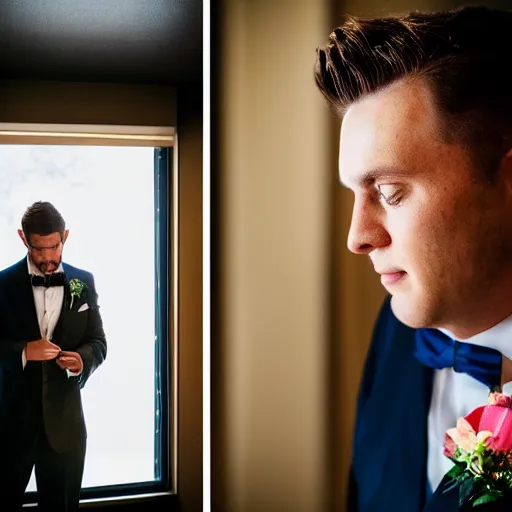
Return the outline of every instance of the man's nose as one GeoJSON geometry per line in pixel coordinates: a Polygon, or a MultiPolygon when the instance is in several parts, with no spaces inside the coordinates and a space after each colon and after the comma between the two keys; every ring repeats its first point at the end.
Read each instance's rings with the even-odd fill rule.
{"type": "Polygon", "coordinates": [[[357,201],[354,206],[350,228],[347,243],[348,248],[352,253],[367,255],[377,248],[385,247],[391,243],[391,238],[384,225],[381,212],[377,212],[374,208],[363,203],[358,205],[357,201]]]}

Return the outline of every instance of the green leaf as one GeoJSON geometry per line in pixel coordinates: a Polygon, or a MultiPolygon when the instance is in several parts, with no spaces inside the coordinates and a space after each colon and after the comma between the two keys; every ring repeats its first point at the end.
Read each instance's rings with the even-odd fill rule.
{"type": "Polygon", "coordinates": [[[459,491],[459,506],[462,506],[464,502],[474,494],[474,487],[475,483],[474,480],[470,479],[466,479],[461,485],[459,491]]]}
{"type": "Polygon", "coordinates": [[[456,479],[449,480],[451,481],[446,482],[445,487],[443,490],[443,494],[446,493],[450,492],[452,490],[460,484],[460,481],[456,479]]]}
{"type": "Polygon", "coordinates": [[[460,477],[464,472],[464,465],[460,464],[455,464],[446,475],[447,477],[456,479],[460,477]]]}
{"type": "Polygon", "coordinates": [[[466,470],[466,464],[456,464],[447,472],[446,477],[451,478],[446,481],[444,485],[443,494],[449,492],[472,476],[466,470]]]}
{"type": "Polygon", "coordinates": [[[474,501],[473,506],[475,506],[493,502],[497,500],[502,497],[502,493],[501,493],[497,491],[491,491],[478,498],[478,499],[474,501]]]}

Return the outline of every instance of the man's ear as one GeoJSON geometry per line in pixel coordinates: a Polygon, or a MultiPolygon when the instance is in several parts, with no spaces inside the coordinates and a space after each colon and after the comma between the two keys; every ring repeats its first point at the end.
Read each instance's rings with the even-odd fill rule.
{"type": "Polygon", "coordinates": [[[66,229],[64,232],[64,234],[62,242],[64,244],[66,241],[68,237],[69,233],[69,229],[66,229]]]}
{"type": "Polygon", "coordinates": [[[22,230],[23,229],[18,229],[18,234],[24,244],[28,249],[29,247],[29,246],[25,238],[25,236],[22,230]]]}

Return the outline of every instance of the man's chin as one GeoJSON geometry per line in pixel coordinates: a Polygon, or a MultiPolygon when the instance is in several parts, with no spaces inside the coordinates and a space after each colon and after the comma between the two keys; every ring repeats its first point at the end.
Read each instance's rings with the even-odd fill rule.
{"type": "Polygon", "coordinates": [[[56,270],[58,268],[53,266],[48,268],[49,267],[39,268],[39,269],[42,273],[46,275],[50,275],[54,273],[56,270]]]}
{"type": "Polygon", "coordinates": [[[394,315],[400,322],[409,327],[415,329],[430,327],[431,319],[426,313],[425,306],[418,305],[416,301],[408,297],[393,295],[391,298],[390,306],[394,315]]]}

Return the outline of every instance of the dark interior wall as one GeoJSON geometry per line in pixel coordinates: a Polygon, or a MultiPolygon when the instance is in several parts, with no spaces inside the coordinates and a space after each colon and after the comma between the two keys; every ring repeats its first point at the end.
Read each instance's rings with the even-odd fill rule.
{"type": "Polygon", "coordinates": [[[94,83],[28,80],[1,80],[0,85],[0,123],[39,123],[62,124],[165,126],[177,126],[177,92],[175,88],[165,85],[130,84],[118,83],[94,83]]]}
{"type": "Polygon", "coordinates": [[[107,0],[99,2],[79,0],[3,0],[0,4],[0,73],[3,78],[89,82],[158,83],[177,86],[189,85],[201,81],[202,67],[202,0],[107,0]]]}
{"type": "Polygon", "coordinates": [[[178,145],[179,187],[180,193],[178,218],[179,222],[178,327],[178,357],[179,363],[178,386],[178,401],[180,405],[178,421],[178,493],[180,498],[181,512],[198,512],[202,510],[203,489],[202,470],[203,445],[202,386],[202,335],[203,331],[202,316],[202,297],[203,277],[202,248],[203,210],[202,196],[203,178],[203,129],[202,90],[199,86],[182,93],[178,106],[178,145]]]}

